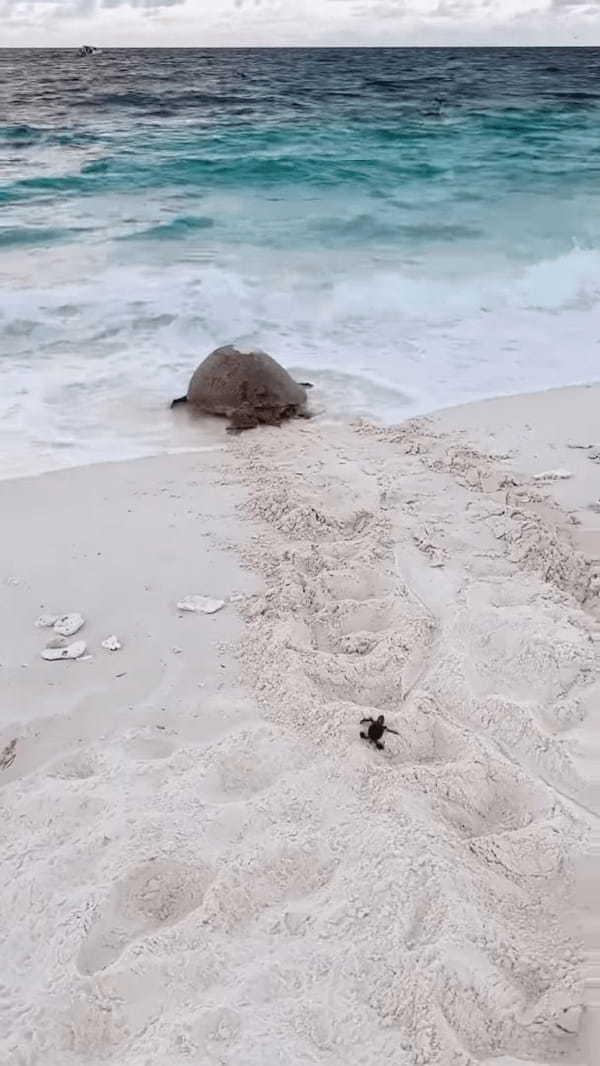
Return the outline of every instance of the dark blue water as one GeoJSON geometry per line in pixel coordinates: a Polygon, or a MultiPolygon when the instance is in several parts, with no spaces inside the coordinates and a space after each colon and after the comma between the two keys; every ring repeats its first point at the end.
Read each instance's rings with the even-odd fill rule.
{"type": "Polygon", "coordinates": [[[177,391],[200,355],[228,340],[262,345],[287,364],[319,375],[324,406],[388,418],[470,398],[597,377],[600,258],[600,49],[321,50],[105,51],[84,60],[69,51],[0,51],[0,382],[5,406],[0,412],[2,440],[43,455],[42,463],[79,461],[125,450],[140,452],[171,442],[172,424],[157,416],[165,396],[177,391]]]}

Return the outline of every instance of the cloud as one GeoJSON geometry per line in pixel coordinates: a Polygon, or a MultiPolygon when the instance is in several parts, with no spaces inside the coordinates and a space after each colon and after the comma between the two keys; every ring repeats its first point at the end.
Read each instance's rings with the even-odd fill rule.
{"type": "Polygon", "coordinates": [[[446,18],[459,21],[465,18],[471,18],[475,14],[481,14],[483,10],[491,6],[491,0],[482,0],[478,3],[473,0],[439,0],[437,6],[432,13],[434,17],[441,18],[446,18]]]}
{"type": "Polygon", "coordinates": [[[463,17],[470,12],[472,5],[464,0],[440,0],[433,14],[439,18],[445,18],[454,19],[463,17]]]}
{"type": "Polygon", "coordinates": [[[600,44],[600,0],[0,0],[2,44],[25,46],[74,46],[86,38],[101,46],[201,46],[372,45],[488,45],[567,44],[583,38],[588,44],[600,44]]]}
{"type": "Polygon", "coordinates": [[[551,0],[550,10],[556,14],[571,14],[596,15],[600,14],[599,4],[599,0],[551,0]]]}
{"type": "MultiPolygon", "coordinates": [[[[133,9],[146,10],[146,11],[175,6],[185,3],[185,0],[100,0],[99,6],[103,8],[112,9],[125,6],[133,9]]],[[[97,0],[91,0],[95,4],[97,0]]],[[[88,0],[83,1],[88,3],[88,0]]]]}
{"type": "Polygon", "coordinates": [[[3,11],[13,11],[18,12],[25,16],[33,17],[38,12],[50,11],[58,17],[68,18],[74,15],[82,15],[93,14],[96,9],[98,0],[5,0],[3,11]]]}
{"type": "Polygon", "coordinates": [[[102,8],[128,7],[134,9],[146,10],[185,4],[186,0],[5,0],[1,10],[3,16],[8,19],[12,17],[34,22],[37,16],[49,16],[57,20],[67,20],[79,18],[91,18],[98,15],[102,8]]]}
{"type": "MultiPolygon", "coordinates": [[[[66,20],[92,18],[96,12],[98,0],[5,0],[0,12],[2,20],[2,29],[9,28],[11,23],[33,26],[53,20],[66,20]]],[[[21,42],[26,45],[28,41],[21,42]]]]}
{"type": "MultiPolygon", "coordinates": [[[[377,19],[401,20],[423,30],[434,29],[440,26],[455,29],[460,33],[461,28],[478,27],[482,32],[500,26],[508,26],[517,17],[535,15],[543,16],[548,10],[551,0],[530,0],[528,7],[522,0],[354,0],[345,0],[350,10],[366,22],[375,23],[377,19]]],[[[343,0],[329,0],[330,3],[340,4],[343,0]]]]}

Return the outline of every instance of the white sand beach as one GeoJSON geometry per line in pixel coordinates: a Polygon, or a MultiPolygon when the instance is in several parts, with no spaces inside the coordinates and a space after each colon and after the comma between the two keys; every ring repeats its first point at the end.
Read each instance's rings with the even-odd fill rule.
{"type": "Polygon", "coordinates": [[[4,1066],[384,1066],[506,1066],[592,1063],[592,1013],[583,1010],[584,947],[573,910],[578,869],[597,829],[600,679],[600,385],[473,404],[391,428],[296,422],[222,439],[216,450],[93,466],[0,482],[2,529],[0,620],[0,871],[4,946],[0,979],[0,1063],[4,1066]],[[40,657],[52,630],[36,627],[38,616],[81,612],[86,655],[74,661],[46,661],[40,657]],[[359,738],[360,718],[383,714],[392,729],[382,753],[359,738]],[[193,594],[226,601],[211,615],[178,610],[177,602],[193,594]],[[111,634],[123,645],[118,651],[101,647],[111,634]]]}

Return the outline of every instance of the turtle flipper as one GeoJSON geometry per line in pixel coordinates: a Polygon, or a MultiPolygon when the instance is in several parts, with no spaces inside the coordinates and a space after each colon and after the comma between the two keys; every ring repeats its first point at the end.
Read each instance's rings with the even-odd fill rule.
{"type": "Polygon", "coordinates": [[[185,396],[177,398],[172,401],[170,405],[171,409],[180,404],[187,403],[187,395],[185,395],[185,396]]]}

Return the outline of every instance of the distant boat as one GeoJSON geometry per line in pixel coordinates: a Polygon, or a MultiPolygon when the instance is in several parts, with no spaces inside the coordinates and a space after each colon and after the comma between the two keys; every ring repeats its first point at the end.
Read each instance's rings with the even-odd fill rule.
{"type": "Polygon", "coordinates": [[[92,46],[85,45],[80,48],[78,55],[81,57],[86,57],[98,53],[100,50],[92,46]]]}

